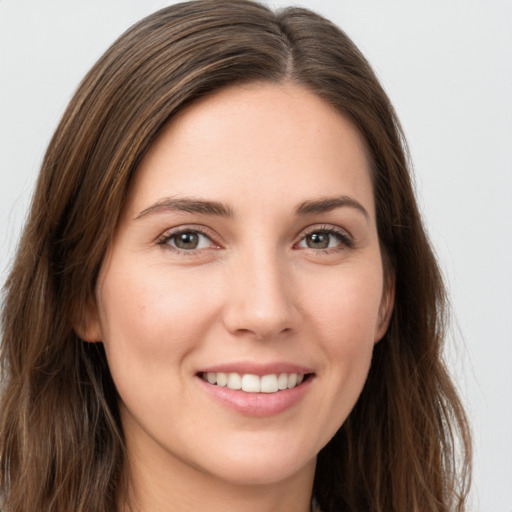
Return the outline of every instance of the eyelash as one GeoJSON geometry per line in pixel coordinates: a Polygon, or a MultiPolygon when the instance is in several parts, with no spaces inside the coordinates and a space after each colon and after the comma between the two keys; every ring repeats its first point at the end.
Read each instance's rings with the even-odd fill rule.
{"type": "MultiPolygon", "coordinates": [[[[308,237],[313,234],[324,234],[335,237],[338,241],[339,245],[334,247],[330,247],[323,249],[305,248],[321,254],[327,254],[340,252],[354,247],[354,242],[351,236],[347,234],[345,230],[331,226],[315,226],[306,230],[302,235],[299,241],[294,244],[295,248],[308,237]]],[[[173,252],[188,256],[192,256],[205,249],[183,249],[169,244],[170,241],[183,234],[197,234],[206,237],[211,243],[220,247],[213,239],[211,235],[199,227],[188,227],[165,233],[157,240],[157,244],[167,248],[173,252]]]]}
{"type": "Polygon", "coordinates": [[[346,231],[340,228],[329,225],[325,225],[323,226],[314,226],[306,230],[302,235],[297,245],[303,241],[309,236],[316,233],[326,234],[332,236],[338,240],[339,244],[338,246],[322,249],[307,248],[321,254],[327,254],[341,252],[354,247],[354,240],[346,231]]]}
{"type": "Polygon", "coordinates": [[[196,226],[192,227],[188,227],[165,233],[157,240],[157,244],[170,250],[175,253],[180,254],[187,256],[192,256],[198,254],[198,252],[204,249],[190,249],[186,250],[169,244],[172,239],[175,239],[179,236],[183,234],[197,234],[205,237],[213,244],[218,246],[213,240],[211,235],[201,228],[196,226]]]}

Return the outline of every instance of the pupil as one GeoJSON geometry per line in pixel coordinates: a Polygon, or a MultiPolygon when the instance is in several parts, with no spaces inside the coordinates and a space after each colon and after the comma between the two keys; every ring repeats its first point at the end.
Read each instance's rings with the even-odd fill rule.
{"type": "Polygon", "coordinates": [[[310,243],[307,245],[311,248],[315,248],[324,249],[328,247],[329,243],[329,235],[325,233],[314,233],[308,236],[308,242],[310,243]]]}
{"type": "Polygon", "coordinates": [[[183,233],[178,235],[176,241],[176,247],[183,249],[195,249],[198,244],[198,235],[194,233],[183,233]]]}

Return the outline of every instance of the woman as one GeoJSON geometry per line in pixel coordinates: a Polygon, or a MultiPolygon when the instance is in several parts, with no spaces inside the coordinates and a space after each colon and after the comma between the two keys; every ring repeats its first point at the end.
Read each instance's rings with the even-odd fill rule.
{"type": "Polygon", "coordinates": [[[6,289],[3,317],[3,386],[1,436],[1,474],[4,511],[80,511],[253,510],[333,511],[464,510],[470,467],[469,433],[464,414],[442,360],[445,297],[439,271],[421,223],[408,173],[403,137],[394,111],[367,62],[350,40],[328,21],[302,8],[274,13],[256,3],[240,0],[200,0],[163,9],[132,27],[105,54],[84,79],[62,119],[44,159],[30,215],[6,289]],[[459,436],[462,459],[456,460],[455,443],[459,436]]]}

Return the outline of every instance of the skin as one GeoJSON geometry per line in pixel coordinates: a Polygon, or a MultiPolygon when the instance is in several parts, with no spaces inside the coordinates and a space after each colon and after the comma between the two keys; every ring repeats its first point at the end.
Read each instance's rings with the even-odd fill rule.
{"type": "MultiPolygon", "coordinates": [[[[111,371],[120,396],[120,407],[127,448],[128,493],[135,511],[255,511],[309,510],[316,456],[348,416],[366,380],[374,345],[386,331],[393,300],[392,285],[385,282],[377,232],[370,169],[363,141],[349,121],[301,86],[288,83],[252,85],[225,89],[187,107],[169,123],[144,158],[134,178],[124,212],[99,277],[95,301],[81,330],[83,339],[103,341],[111,371]],[[306,391],[297,403],[276,415],[256,417],[230,409],[211,396],[196,372],[218,364],[265,363],[283,362],[300,365],[313,371],[306,391]],[[230,216],[181,210],[160,205],[170,198],[174,201],[186,198],[221,203],[230,216]],[[202,229],[197,248],[177,250],[175,232],[202,229]],[[326,207],[323,200],[345,198],[337,207],[326,207]],[[326,249],[312,243],[315,236],[329,241],[326,249]],[[297,209],[316,201],[315,208],[297,209]]],[[[121,499],[119,510],[129,510],[121,499]]]]}

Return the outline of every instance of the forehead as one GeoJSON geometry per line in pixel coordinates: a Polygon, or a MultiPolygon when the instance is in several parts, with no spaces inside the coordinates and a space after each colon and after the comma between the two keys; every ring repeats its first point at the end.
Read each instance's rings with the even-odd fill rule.
{"type": "Polygon", "coordinates": [[[165,196],[192,196],[230,203],[238,203],[240,208],[258,205],[262,208],[302,202],[308,196],[350,195],[362,202],[371,214],[374,210],[369,161],[363,140],[357,131],[347,119],[320,98],[298,84],[254,84],[224,89],[196,102],[182,110],[164,128],[145,156],[136,172],[131,188],[128,207],[133,213],[143,210],[151,202],[165,196]]]}

